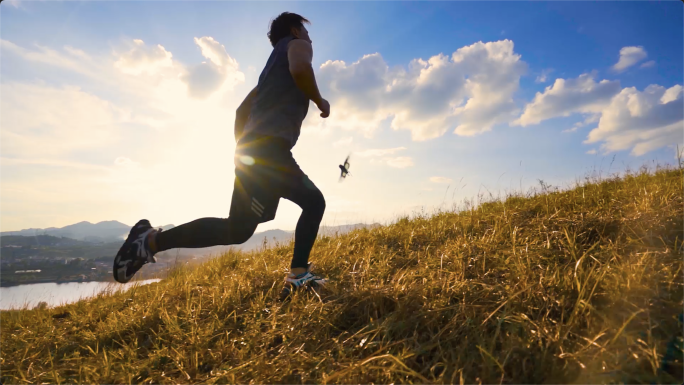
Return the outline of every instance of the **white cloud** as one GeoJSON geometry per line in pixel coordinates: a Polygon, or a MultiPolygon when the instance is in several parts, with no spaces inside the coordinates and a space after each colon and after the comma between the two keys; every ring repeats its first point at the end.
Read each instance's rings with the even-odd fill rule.
{"type": "Polygon", "coordinates": [[[347,146],[351,144],[353,140],[353,137],[346,137],[348,138],[343,138],[334,142],[333,145],[333,147],[338,147],[347,146]]]}
{"type": "Polygon", "coordinates": [[[584,114],[587,118],[562,132],[573,132],[581,127],[598,122],[598,126],[590,131],[585,143],[601,143],[600,149],[605,153],[631,149],[631,153],[638,156],[661,147],[682,143],[683,127],[682,85],[676,85],[667,89],[658,85],[650,85],[642,93],[633,87],[621,89],[618,81],[603,80],[598,83],[594,81],[594,74],[584,74],[575,79],[557,79],[553,86],[547,87],[543,93],[537,93],[533,101],[526,105],[523,115],[513,123],[524,126],[535,124],[547,119],[579,113],[584,114]]]}
{"type": "Polygon", "coordinates": [[[588,154],[593,155],[597,153],[598,152],[594,149],[590,149],[592,150],[589,150],[585,153],[588,154]]]}
{"type": "Polygon", "coordinates": [[[117,157],[114,162],[115,166],[126,167],[133,167],[138,166],[138,163],[133,161],[129,158],[125,157],[117,157]]]}
{"type": "Polygon", "coordinates": [[[191,96],[199,99],[203,99],[225,86],[231,90],[235,85],[244,81],[245,77],[243,73],[238,70],[238,62],[228,54],[224,46],[219,43],[211,37],[194,38],[195,42],[199,47],[203,56],[210,61],[188,68],[188,72],[181,77],[188,85],[188,91],[191,96]]]}
{"type": "Polygon", "coordinates": [[[598,127],[590,132],[586,141],[587,144],[602,142],[601,148],[607,152],[631,149],[632,154],[638,156],[664,146],[684,143],[684,106],[682,102],[682,85],[676,85],[668,89],[658,85],[650,85],[642,92],[633,87],[623,89],[602,112],[598,127]]]}
{"type": "Polygon", "coordinates": [[[122,73],[136,76],[145,75],[160,77],[164,79],[180,78],[186,85],[188,94],[195,99],[205,99],[219,90],[228,91],[234,88],[238,84],[244,82],[245,76],[239,69],[237,61],[228,54],[225,47],[211,37],[194,38],[194,42],[200,49],[201,54],[208,60],[199,64],[190,66],[184,66],[173,60],[172,53],[167,51],[162,45],[151,46],[138,39],[128,44],[129,48],[126,52],[114,54],[119,58],[114,64],[122,73]]]}
{"type": "Polygon", "coordinates": [[[148,46],[140,39],[135,39],[129,44],[130,50],[119,54],[119,58],[113,65],[124,73],[134,75],[148,74],[149,75],[156,75],[165,69],[173,66],[172,54],[165,49],[162,45],[148,46]]]}
{"type": "Polygon", "coordinates": [[[598,122],[599,118],[600,118],[600,114],[594,114],[590,115],[583,121],[578,122],[574,124],[572,128],[563,130],[562,132],[564,133],[568,133],[577,131],[578,129],[586,126],[589,124],[598,122]]]}
{"type": "Polygon", "coordinates": [[[548,77],[549,74],[553,72],[553,69],[543,69],[540,74],[536,77],[535,82],[538,83],[544,83],[547,81],[548,77]]]}
{"type": "Polygon", "coordinates": [[[24,165],[32,165],[65,168],[69,168],[85,170],[110,171],[110,168],[94,164],[70,161],[56,159],[36,158],[12,158],[2,157],[0,160],[3,166],[24,165]]]}
{"type": "Polygon", "coordinates": [[[680,97],[681,94],[683,89],[681,85],[675,85],[665,91],[660,99],[660,103],[665,104],[669,103],[676,100],[680,97]]]}
{"type": "Polygon", "coordinates": [[[655,61],[651,60],[651,61],[646,62],[640,65],[640,68],[649,68],[655,66],[655,61]]]}
{"type": "Polygon", "coordinates": [[[2,129],[0,133],[2,153],[14,157],[62,155],[75,150],[96,148],[110,144],[119,137],[118,125],[126,121],[127,116],[124,110],[103,99],[83,91],[79,87],[69,86],[59,88],[36,84],[9,83],[0,85],[3,95],[13,96],[0,98],[0,112],[2,116],[2,129]]]}
{"type": "Polygon", "coordinates": [[[102,66],[98,63],[94,63],[88,55],[83,56],[81,52],[70,47],[65,47],[66,55],[55,50],[35,44],[36,49],[32,50],[26,49],[6,40],[0,39],[0,49],[7,52],[17,55],[27,61],[49,65],[49,66],[69,70],[84,75],[95,78],[102,75],[102,66]]]}
{"type": "Polygon", "coordinates": [[[620,92],[620,82],[603,80],[598,83],[594,81],[595,73],[590,74],[583,74],[575,79],[557,79],[552,86],[548,86],[543,93],[538,92],[533,101],[527,104],[522,115],[512,124],[524,126],[537,124],[544,120],[562,116],[568,116],[574,113],[599,113],[610,101],[613,96],[620,92]]]}
{"type": "MultiPolygon", "coordinates": [[[[235,69],[232,83],[227,79],[219,89],[201,101],[190,94],[188,84],[179,77],[189,70],[161,46],[146,47],[143,43],[134,42],[108,54],[98,55],[71,47],[56,49],[38,46],[22,47],[5,40],[0,40],[2,54],[20,58],[19,65],[29,63],[36,68],[34,77],[45,80],[26,82],[5,82],[0,85],[2,95],[13,96],[0,98],[2,125],[0,132],[0,150],[3,154],[3,207],[26,207],[16,215],[3,210],[3,222],[12,226],[34,226],[39,210],[26,203],[28,198],[16,190],[32,188],[32,202],[70,202],[53,211],[70,214],[52,223],[67,224],[74,219],[92,218],[91,213],[97,212],[100,220],[116,218],[123,221],[135,221],[141,206],[152,216],[171,218],[162,207],[173,200],[191,199],[199,184],[207,188],[207,196],[193,208],[183,206],[173,217],[189,218],[210,213],[232,188],[232,178],[213,179],[214,170],[205,164],[230,164],[232,160],[232,134],[224,126],[234,118],[234,109],[244,96],[235,97],[229,91],[233,84],[242,82],[235,69]],[[166,181],[184,180],[159,197],[156,193],[166,181]],[[16,186],[11,195],[5,194],[5,186],[16,186]],[[83,88],[61,84],[83,84],[83,88]],[[102,159],[110,159],[105,165],[99,164],[102,159]]],[[[218,59],[209,39],[203,51],[214,60],[220,60],[226,70],[238,68],[224,57],[218,59]]],[[[49,214],[42,214],[40,221],[45,221],[49,214]]]]}
{"type": "Polygon", "coordinates": [[[14,7],[18,9],[23,7],[23,4],[21,4],[21,1],[17,0],[6,0],[5,2],[9,5],[14,7]]]}
{"type": "Polygon", "coordinates": [[[194,42],[199,46],[203,56],[210,60],[215,64],[219,66],[227,66],[236,69],[238,66],[237,61],[229,56],[224,46],[211,37],[203,37],[201,38],[194,38],[194,42]]]}
{"type": "Polygon", "coordinates": [[[398,168],[405,168],[410,167],[414,165],[413,161],[411,157],[397,157],[393,158],[385,159],[386,163],[391,167],[398,168]]]}
{"type": "Polygon", "coordinates": [[[390,68],[378,53],[363,56],[359,61],[349,64],[342,61],[326,61],[317,73],[317,80],[322,93],[333,105],[332,113],[325,123],[316,121],[313,113],[307,118],[306,125],[323,125],[358,130],[369,136],[377,129],[381,121],[389,119],[392,128],[396,130],[410,130],[413,140],[420,141],[439,137],[449,130],[454,130],[455,134],[469,136],[490,130],[496,124],[508,122],[517,113],[512,95],[518,90],[520,76],[525,73],[527,66],[514,51],[513,41],[503,40],[498,42],[476,43],[459,49],[450,56],[442,54],[433,56],[427,60],[415,59],[408,64],[408,68],[400,67],[390,68]]]}
{"type": "MultiPolygon", "coordinates": [[[[205,99],[214,94],[224,94],[231,91],[235,86],[244,82],[245,76],[238,69],[237,63],[229,55],[220,56],[223,47],[210,37],[194,38],[201,51],[213,58],[207,63],[203,63],[197,66],[187,66],[173,59],[173,55],[161,45],[149,46],[139,39],[121,43],[111,54],[93,57],[81,50],[68,46],[63,47],[63,52],[37,45],[35,49],[26,49],[6,40],[0,40],[0,47],[4,52],[16,55],[27,61],[44,65],[48,68],[61,68],[91,78],[91,82],[124,95],[131,100],[138,99],[130,104],[138,115],[150,108],[158,110],[168,116],[182,114],[190,109],[177,99],[185,99],[184,93],[196,99],[205,99]],[[222,66],[215,65],[212,59],[221,62],[222,66]],[[176,99],[177,103],[171,107],[171,99],[176,99]]],[[[140,123],[161,126],[159,118],[136,116],[140,123]]]]}
{"type": "Polygon", "coordinates": [[[452,179],[450,178],[438,176],[434,176],[429,178],[429,181],[433,183],[438,183],[442,184],[451,183],[452,181],[452,179]]]}
{"type": "Polygon", "coordinates": [[[647,53],[642,46],[629,46],[623,47],[620,51],[620,57],[618,61],[612,68],[616,71],[620,72],[636,64],[647,57],[647,53]]]}
{"type": "Polygon", "coordinates": [[[355,156],[366,158],[370,158],[370,163],[378,163],[385,164],[391,167],[398,168],[406,168],[414,165],[413,161],[411,157],[388,157],[388,155],[392,155],[399,151],[402,151],[406,149],[405,147],[395,147],[397,148],[379,149],[372,149],[356,152],[355,156]]]}
{"type": "Polygon", "coordinates": [[[407,149],[404,147],[395,147],[397,148],[381,149],[371,149],[362,151],[355,154],[356,155],[360,157],[379,157],[387,155],[391,155],[398,151],[401,151],[407,149]]]}

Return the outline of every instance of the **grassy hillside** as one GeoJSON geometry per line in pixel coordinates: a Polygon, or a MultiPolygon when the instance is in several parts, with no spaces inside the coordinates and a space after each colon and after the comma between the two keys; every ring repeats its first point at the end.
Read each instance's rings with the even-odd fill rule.
{"type": "Polygon", "coordinates": [[[404,218],[389,226],[356,231],[335,238],[321,237],[311,255],[321,273],[333,280],[328,290],[319,296],[305,293],[282,305],[276,300],[292,251],[292,245],[251,253],[230,253],[197,267],[176,270],[162,282],[54,309],[1,312],[1,366],[3,383],[81,382],[90,383],[318,383],[610,383],[682,383],[682,326],[678,318],[683,308],[682,264],[683,238],[683,178],[680,170],[660,170],[590,183],[582,183],[570,191],[552,191],[483,204],[456,213],[446,212],[430,217],[404,218]]]}

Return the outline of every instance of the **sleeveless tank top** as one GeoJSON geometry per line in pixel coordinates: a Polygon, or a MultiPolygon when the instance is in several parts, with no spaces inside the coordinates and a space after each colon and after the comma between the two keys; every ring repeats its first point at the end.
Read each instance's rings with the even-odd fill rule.
{"type": "Polygon", "coordinates": [[[284,138],[294,147],[300,134],[302,123],[307,114],[309,106],[309,99],[296,85],[290,72],[287,51],[288,43],[296,37],[290,35],[277,42],[258,80],[258,90],[252,102],[250,115],[245,125],[244,134],[253,134],[284,138]]]}

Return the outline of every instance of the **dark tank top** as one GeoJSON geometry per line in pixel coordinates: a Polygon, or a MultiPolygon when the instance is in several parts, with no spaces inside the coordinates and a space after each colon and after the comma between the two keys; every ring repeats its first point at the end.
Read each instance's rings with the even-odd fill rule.
{"type": "Polygon", "coordinates": [[[250,115],[245,125],[244,133],[276,137],[286,139],[293,148],[300,134],[302,123],[307,114],[309,105],[309,99],[296,85],[289,69],[288,52],[288,43],[296,37],[290,35],[277,42],[258,80],[258,90],[252,102],[250,115]]]}

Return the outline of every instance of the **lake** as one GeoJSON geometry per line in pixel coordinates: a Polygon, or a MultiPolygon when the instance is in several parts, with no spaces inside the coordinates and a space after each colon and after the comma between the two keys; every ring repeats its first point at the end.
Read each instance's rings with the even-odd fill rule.
{"type": "Polygon", "coordinates": [[[136,285],[143,285],[160,281],[160,279],[150,279],[131,282],[124,284],[112,282],[82,282],[56,283],[47,283],[29,284],[0,288],[0,309],[4,310],[21,308],[28,303],[28,308],[32,308],[40,302],[46,302],[49,307],[53,307],[91,297],[109,288],[113,291],[120,289],[126,290],[136,285]]]}

